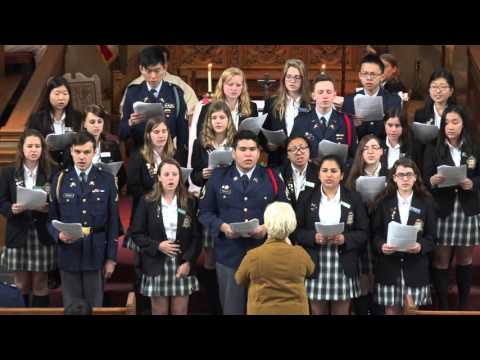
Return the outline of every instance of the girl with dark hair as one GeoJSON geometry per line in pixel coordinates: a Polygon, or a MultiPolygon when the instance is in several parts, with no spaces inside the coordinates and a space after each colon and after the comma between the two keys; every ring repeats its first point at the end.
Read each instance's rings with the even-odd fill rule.
{"type": "Polygon", "coordinates": [[[441,119],[443,112],[447,106],[456,105],[457,102],[454,94],[455,86],[454,78],[451,72],[443,68],[439,68],[432,73],[428,83],[428,93],[425,102],[424,108],[416,111],[414,121],[424,123],[440,126],[441,119]]]}
{"type": "MultiPolygon", "coordinates": [[[[359,177],[364,176],[376,177],[388,175],[388,170],[385,164],[382,164],[381,160],[384,152],[381,145],[381,141],[373,134],[368,134],[360,140],[351,170],[345,184],[346,188],[352,191],[356,191],[356,182],[359,177]]],[[[361,295],[353,301],[353,309],[356,315],[368,315],[368,313],[381,314],[383,313],[382,309],[377,308],[373,302],[373,262],[371,245],[371,238],[360,251],[359,271],[360,273],[360,285],[361,295]]],[[[371,213],[371,203],[369,203],[369,213],[371,213]]]]}
{"type": "Polygon", "coordinates": [[[46,227],[48,216],[48,203],[33,210],[27,210],[23,204],[17,202],[17,187],[21,186],[29,189],[41,188],[48,193],[50,193],[51,163],[44,139],[38,131],[33,129],[27,129],[22,135],[18,144],[15,166],[2,168],[0,187],[0,213],[7,219],[6,230],[6,247],[0,258],[0,262],[7,271],[15,272],[15,281],[17,286],[23,293],[26,305],[28,307],[30,293],[32,293],[32,299],[31,306],[36,307],[48,307],[49,302],[48,289],[48,271],[54,270],[56,266],[54,241],[49,234],[46,227]]]}
{"type": "MultiPolygon", "coordinates": [[[[210,104],[207,115],[207,120],[203,124],[203,128],[199,138],[194,140],[192,159],[192,168],[191,179],[194,184],[200,187],[204,187],[206,183],[211,176],[214,169],[208,167],[208,159],[211,152],[217,149],[232,147],[234,138],[236,131],[229,107],[224,101],[216,100],[210,104]]],[[[205,279],[205,285],[207,292],[209,306],[211,314],[221,314],[221,309],[220,300],[218,296],[218,286],[217,277],[215,269],[214,242],[206,227],[203,230],[203,235],[205,279]]]]}
{"type": "Polygon", "coordinates": [[[411,295],[416,306],[425,305],[431,303],[429,281],[429,253],[433,250],[434,246],[436,219],[433,202],[430,195],[423,184],[421,175],[415,163],[410,158],[403,158],[396,161],[391,170],[386,189],[377,197],[373,225],[373,239],[376,258],[374,271],[375,275],[375,302],[386,307],[385,314],[390,315],[399,315],[404,305],[405,295],[411,295]],[[395,246],[387,244],[388,226],[391,221],[417,227],[417,241],[415,245],[407,248],[405,252],[399,251],[395,246]]]}
{"type": "Polygon", "coordinates": [[[400,109],[389,109],[384,117],[385,134],[386,135],[381,144],[384,150],[384,154],[382,158],[382,166],[388,169],[392,168],[394,163],[400,158],[407,157],[416,162],[418,150],[413,137],[413,133],[410,132],[408,123],[404,112],[400,109]]]}
{"type": "Polygon", "coordinates": [[[424,165],[424,174],[438,207],[437,246],[434,253],[433,266],[433,278],[439,303],[440,309],[448,309],[448,298],[449,266],[452,256],[452,251],[455,247],[456,269],[459,300],[459,308],[465,310],[468,306],[468,299],[471,285],[473,248],[480,243],[480,200],[478,194],[480,187],[480,168],[478,162],[480,155],[478,145],[473,141],[476,137],[470,124],[470,120],[467,114],[460,106],[450,106],[443,112],[439,133],[436,143],[430,144],[425,152],[424,165]],[[437,168],[442,165],[455,166],[465,165],[467,169],[467,177],[456,186],[442,187],[444,178],[438,174],[437,168]]]}
{"type": "MultiPolygon", "coordinates": [[[[63,134],[70,131],[79,132],[82,120],[82,114],[74,109],[71,100],[71,89],[66,79],[61,76],[57,76],[48,80],[46,91],[40,107],[40,111],[32,114],[25,128],[38,130],[45,139],[48,134],[63,134]]],[[[63,163],[65,150],[50,151],[53,160],[62,168],[64,167],[63,163]]]]}
{"type": "Polygon", "coordinates": [[[364,247],[369,235],[369,222],[365,207],[358,193],[350,191],[340,184],[343,179],[343,166],[340,160],[335,156],[329,155],[321,159],[319,174],[320,184],[313,189],[305,189],[305,196],[300,198],[296,213],[297,219],[297,227],[292,238],[305,248],[311,257],[316,267],[312,276],[305,281],[307,295],[310,300],[312,313],[316,315],[326,315],[330,313],[337,315],[348,315],[350,310],[350,300],[359,296],[360,292],[358,259],[360,249],[364,247]],[[315,222],[325,225],[344,223],[344,232],[333,236],[324,236],[316,231],[315,222]]]}
{"type": "Polygon", "coordinates": [[[162,161],[158,168],[156,175],[157,179],[152,192],[142,197],[137,208],[131,230],[132,239],[140,249],[141,277],[140,294],[151,298],[152,310],[152,315],[168,315],[170,310],[173,315],[187,315],[189,295],[194,292],[199,290],[198,280],[192,273],[201,248],[201,241],[198,222],[196,214],[197,206],[194,198],[189,196],[181,178],[181,171],[180,166],[174,159],[167,159],[162,161]]]}
{"type": "MultiPolygon", "coordinates": [[[[263,113],[268,114],[263,127],[268,130],[283,130],[286,136],[289,137],[292,131],[295,117],[300,113],[305,113],[311,110],[308,76],[303,61],[296,59],[290,59],[285,62],[279,88],[276,95],[266,100],[263,113]]],[[[262,134],[262,142],[268,154],[268,163],[269,167],[277,167],[283,165],[287,155],[284,146],[280,147],[267,142],[262,134]]]]}

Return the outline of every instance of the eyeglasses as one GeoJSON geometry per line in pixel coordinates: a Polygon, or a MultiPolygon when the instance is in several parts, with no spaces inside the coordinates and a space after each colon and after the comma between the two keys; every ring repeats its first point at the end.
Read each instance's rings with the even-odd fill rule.
{"type": "Polygon", "coordinates": [[[447,85],[444,85],[440,86],[432,85],[431,87],[430,85],[430,90],[435,91],[439,91],[443,92],[448,90],[451,88],[447,85]]]}
{"type": "Polygon", "coordinates": [[[367,152],[371,150],[376,151],[380,150],[381,148],[380,146],[374,145],[372,146],[365,146],[363,149],[364,152],[367,152]]]}
{"type": "Polygon", "coordinates": [[[303,78],[299,75],[293,75],[287,74],[285,78],[286,80],[290,80],[299,81],[303,78]]]}
{"type": "Polygon", "coordinates": [[[298,146],[293,147],[293,146],[288,148],[287,151],[293,153],[295,153],[299,151],[299,150],[304,151],[305,151],[310,148],[309,147],[308,145],[300,145],[298,146]]]}
{"type": "Polygon", "coordinates": [[[364,78],[369,78],[369,77],[374,79],[375,78],[380,76],[383,74],[372,73],[364,72],[360,72],[360,76],[364,78]]]}
{"type": "Polygon", "coordinates": [[[414,177],[415,177],[415,173],[411,172],[407,172],[409,173],[398,173],[394,175],[397,178],[404,179],[406,178],[408,180],[414,177]]]}

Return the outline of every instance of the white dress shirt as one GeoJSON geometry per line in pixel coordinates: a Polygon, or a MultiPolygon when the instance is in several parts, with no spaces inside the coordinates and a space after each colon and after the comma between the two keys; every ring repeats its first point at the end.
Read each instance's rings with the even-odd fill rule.
{"type": "Polygon", "coordinates": [[[332,225],[340,223],[341,215],[340,187],[338,187],[336,195],[330,201],[324,193],[323,186],[321,186],[322,195],[319,207],[319,217],[321,225],[332,225]]]}
{"type": "Polygon", "coordinates": [[[234,110],[231,111],[232,119],[236,130],[238,131],[239,121],[239,103],[237,99],[237,101],[234,110]]]}
{"type": "Polygon", "coordinates": [[[55,135],[64,134],[65,132],[65,124],[66,112],[63,112],[63,113],[60,119],[58,120],[55,119],[52,113],[51,116],[53,120],[54,133],[55,135]]]}
{"type": "Polygon", "coordinates": [[[389,141],[388,137],[386,137],[386,144],[388,148],[388,169],[391,169],[396,161],[400,158],[400,143],[392,147],[392,146],[389,141]]]}
{"type": "MultiPolygon", "coordinates": [[[[319,120],[323,117],[326,119],[326,125],[328,128],[330,118],[332,114],[333,110],[333,106],[329,111],[324,114],[321,114],[315,107],[315,110],[319,120]]],[[[320,122],[321,124],[321,121],[320,122]]]]}
{"type": "Polygon", "coordinates": [[[399,213],[401,222],[403,225],[407,225],[410,210],[412,198],[413,198],[413,190],[411,193],[408,197],[409,198],[405,199],[401,196],[399,192],[397,190],[397,197],[399,213]]]}
{"type": "Polygon", "coordinates": [[[164,226],[167,238],[169,240],[176,241],[177,223],[178,219],[177,208],[177,197],[175,196],[171,204],[168,204],[164,197],[161,198],[162,214],[164,226]]]}
{"type": "Polygon", "coordinates": [[[463,142],[460,143],[458,147],[456,147],[452,146],[447,140],[445,141],[449,148],[451,156],[454,162],[456,167],[460,166],[461,162],[461,149],[463,142]]]}
{"type": "Polygon", "coordinates": [[[435,107],[436,106],[433,106],[434,114],[434,121],[435,127],[436,125],[439,129],[440,128],[441,120],[441,116],[437,111],[435,107]]]}
{"type": "Polygon", "coordinates": [[[28,169],[25,165],[23,166],[24,170],[24,183],[26,188],[31,190],[36,185],[36,181],[38,170],[38,165],[32,170],[28,169]]]}
{"type": "Polygon", "coordinates": [[[292,178],[294,183],[295,195],[296,199],[298,200],[299,193],[305,189],[306,173],[308,164],[306,164],[303,170],[299,171],[296,167],[291,164],[292,170],[292,178]]]}
{"type": "Polygon", "coordinates": [[[287,99],[287,105],[285,111],[285,119],[287,134],[287,136],[290,136],[292,130],[294,125],[294,120],[295,118],[298,114],[300,105],[300,101],[301,97],[294,99],[288,96],[287,99]]]}
{"type": "MultiPolygon", "coordinates": [[[[163,83],[163,80],[162,80],[157,87],[153,88],[156,90],[155,95],[155,97],[159,97],[158,96],[160,92],[161,87],[163,83]]],[[[148,82],[146,82],[147,88],[149,92],[150,92],[153,87],[150,86],[148,82]]]]}
{"type": "Polygon", "coordinates": [[[95,154],[92,161],[93,164],[97,164],[97,163],[101,162],[101,151],[100,144],[97,144],[95,151],[95,154]]]}
{"type": "Polygon", "coordinates": [[[237,167],[236,167],[238,172],[239,172],[240,175],[240,179],[243,175],[247,175],[248,179],[251,180],[251,177],[256,167],[256,166],[254,167],[250,170],[247,172],[246,173],[242,171],[237,167]]]}
{"type": "Polygon", "coordinates": [[[155,165],[155,169],[158,169],[158,167],[162,161],[161,156],[156,150],[153,150],[153,154],[155,165]]]}

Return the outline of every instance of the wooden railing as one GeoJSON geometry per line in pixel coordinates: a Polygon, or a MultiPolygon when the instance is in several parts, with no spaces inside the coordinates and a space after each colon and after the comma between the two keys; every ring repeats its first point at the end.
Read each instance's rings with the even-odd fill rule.
{"type": "MultiPolygon", "coordinates": [[[[129,292],[127,299],[126,307],[94,307],[92,310],[92,315],[136,315],[136,308],[135,295],[133,292],[129,292]]],[[[0,308],[0,315],[64,315],[64,308],[50,308],[0,308]]]]}
{"type": "Polygon", "coordinates": [[[467,77],[468,81],[467,100],[467,108],[470,112],[472,116],[473,121],[478,130],[480,130],[480,62],[480,46],[468,46],[468,72],[467,77]]]}
{"type": "Polygon", "coordinates": [[[480,316],[480,311],[449,311],[427,310],[418,310],[414,303],[411,295],[406,295],[405,300],[404,315],[409,315],[444,316],[480,316]]]}
{"type": "Polygon", "coordinates": [[[49,78],[64,73],[64,61],[65,45],[49,45],[47,50],[41,62],[37,68],[7,121],[5,126],[0,129],[0,165],[10,164],[14,161],[18,139],[25,128],[26,123],[33,112],[37,111],[46,88],[46,83],[49,78]]]}

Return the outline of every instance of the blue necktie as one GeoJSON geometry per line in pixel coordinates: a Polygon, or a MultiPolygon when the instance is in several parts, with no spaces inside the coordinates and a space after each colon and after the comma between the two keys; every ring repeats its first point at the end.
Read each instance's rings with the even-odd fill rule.
{"type": "Polygon", "coordinates": [[[322,125],[323,125],[324,129],[325,128],[327,127],[327,122],[325,118],[326,117],[322,117],[320,120],[322,125]]]}
{"type": "Polygon", "coordinates": [[[152,88],[149,92],[148,97],[148,99],[147,99],[149,103],[155,103],[157,102],[156,93],[157,92],[156,89],[152,88]]]}
{"type": "Polygon", "coordinates": [[[85,172],[81,172],[80,175],[80,185],[83,193],[85,190],[85,186],[87,182],[86,172],[85,174],[85,172]]]}
{"type": "Polygon", "coordinates": [[[243,190],[246,191],[248,187],[249,183],[249,179],[247,175],[243,175],[241,178],[242,180],[243,190]]]}

